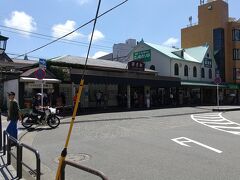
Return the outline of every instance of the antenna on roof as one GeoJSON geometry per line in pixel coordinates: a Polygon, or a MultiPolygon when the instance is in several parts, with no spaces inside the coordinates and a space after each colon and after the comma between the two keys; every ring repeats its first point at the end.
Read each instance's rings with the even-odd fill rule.
{"type": "Polygon", "coordinates": [[[192,26],[192,16],[190,16],[189,19],[190,26],[192,26]]]}

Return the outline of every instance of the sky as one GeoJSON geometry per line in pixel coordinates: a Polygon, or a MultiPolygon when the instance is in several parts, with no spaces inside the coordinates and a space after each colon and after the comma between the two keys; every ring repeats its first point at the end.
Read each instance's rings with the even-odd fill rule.
{"type": "MultiPolygon", "coordinates": [[[[90,57],[97,57],[112,52],[112,46],[117,43],[121,43],[130,38],[158,44],[163,45],[180,47],[181,37],[181,28],[186,27],[189,23],[189,17],[193,16],[193,23],[198,23],[197,12],[200,0],[128,0],[127,3],[98,19],[94,35],[93,44],[90,53],[90,57]]],[[[39,1],[21,0],[0,0],[0,29],[1,35],[9,37],[6,52],[11,57],[16,57],[17,55],[26,53],[47,43],[73,30],[94,18],[97,8],[98,0],[43,0],[39,1]]],[[[29,59],[47,58],[46,59],[67,55],[79,56],[86,57],[88,45],[92,29],[94,23],[92,23],[67,37],[63,40],[50,45],[38,51],[28,54],[29,59]]],[[[228,0],[229,6],[229,12],[231,17],[240,18],[240,13],[239,9],[240,5],[240,0],[228,0]]],[[[102,13],[123,1],[119,0],[102,0],[100,11],[102,13]]]]}

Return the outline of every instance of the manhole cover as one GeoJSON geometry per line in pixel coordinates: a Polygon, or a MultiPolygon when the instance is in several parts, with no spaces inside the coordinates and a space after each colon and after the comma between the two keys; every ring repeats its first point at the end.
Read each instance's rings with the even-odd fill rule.
{"type": "MultiPolygon", "coordinates": [[[[67,154],[66,160],[72,161],[76,163],[79,163],[83,161],[88,161],[90,159],[90,155],[82,153],[78,153],[80,154],[67,154]]],[[[59,163],[59,157],[57,157],[53,160],[57,163],[59,163]]]]}

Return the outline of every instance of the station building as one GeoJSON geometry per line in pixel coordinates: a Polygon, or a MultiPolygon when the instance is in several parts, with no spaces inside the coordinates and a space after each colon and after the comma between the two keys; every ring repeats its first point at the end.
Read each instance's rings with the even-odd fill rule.
{"type": "Polygon", "coordinates": [[[170,89],[170,92],[166,92],[165,89],[159,88],[152,88],[151,91],[152,96],[160,96],[171,93],[174,98],[175,103],[180,105],[209,104],[216,104],[216,85],[214,84],[215,74],[215,70],[217,67],[215,61],[214,56],[208,44],[205,44],[200,46],[188,48],[183,48],[183,49],[167,47],[142,41],[132,50],[132,51],[129,55],[129,61],[139,61],[144,62],[146,68],[152,69],[157,72],[159,76],[176,77],[181,79],[181,87],[174,87],[170,89]]]}

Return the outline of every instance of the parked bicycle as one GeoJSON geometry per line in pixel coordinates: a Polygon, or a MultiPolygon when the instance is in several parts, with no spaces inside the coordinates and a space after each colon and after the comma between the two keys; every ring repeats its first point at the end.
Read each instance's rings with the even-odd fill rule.
{"type": "Polygon", "coordinates": [[[55,108],[48,107],[43,109],[45,114],[46,115],[42,116],[40,114],[32,113],[34,112],[27,113],[23,116],[22,120],[22,124],[25,128],[29,128],[33,126],[34,125],[46,125],[46,124],[52,128],[55,128],[59,126],[60,122],[60,120],[58,116],[57,115],[57,109],[55,108]]]}

